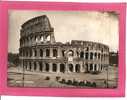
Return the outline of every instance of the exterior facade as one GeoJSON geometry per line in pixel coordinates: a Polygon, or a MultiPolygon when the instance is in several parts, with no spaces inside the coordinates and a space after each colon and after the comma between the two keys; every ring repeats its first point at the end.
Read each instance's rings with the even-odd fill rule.
{"type": "Polygon", "coordinates": [[[24,23],[21,28],[20,35],[20,46],[19,50],[20,58],[20,66],[24,67],[26,69],[24,70],[40,72],[63,73],[73,73],[71,72],[78,73],[83,72],[94,73],[98,73],[103,71],[104,67],[109,66],[109,47],[103,44],[95,42],[86,41],[72,40],[71,43],[66,43],[56,42],[54,34],[54,30],[49,21],[48,17],[46,15],[40,16],[31,19],[24,23]]]}

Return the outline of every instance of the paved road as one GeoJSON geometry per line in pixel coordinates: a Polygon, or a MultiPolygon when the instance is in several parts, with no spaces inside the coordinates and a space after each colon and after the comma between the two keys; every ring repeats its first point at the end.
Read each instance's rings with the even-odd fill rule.
{"type": "MultiPolygon", "coordinates": [[[[78,81],[84,80],[84,81],[88,80],[86,81],[95,82],[97,84],[97,88],[105,88],[107,86],[104,82],[106,79],[107,81],[107,72],[105,69],[102,73],[98,74],[81,73],[60,73],[56,74],[56,73],[39,72],[35,72],[25,71],[24,78],[25,82],[24,80],[24,86],[27,87],[77,87],[75,86],[64,84],[59,83],[61,82],[56,81],[56,76],[60,76],[62,78],[60,79],[72,80],[74,79],[78,81]],[[50,80],[45,80],[45,79],[48,75],[50,78],[50,80]]],[[[18,86],[22,87],[23,85],[23,80],[22,82],[23,78],[22,69],[19,69],[12,67],[10,69],[9,67],[8,74],[8,86],[18,86]]],[[[108,86],[111,88],[117,87],[118,68],[116,67],[109,67],[108,78],[108,86]]],[[[91,87],[84,86],[84,88],[89,88],[91,87]]]]}

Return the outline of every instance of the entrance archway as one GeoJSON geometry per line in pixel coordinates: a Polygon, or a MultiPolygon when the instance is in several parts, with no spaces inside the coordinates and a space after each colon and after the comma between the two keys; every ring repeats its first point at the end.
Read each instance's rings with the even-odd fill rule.
{"type": "Polygon", "coordinates": [[[76,72],[80,72],[80,64],[76,64],[75,69],[76,72]]]}
{"type": "Polygon", "coordinates": [[[65,70],[65,65],[64,64],[60,64],[60,72],[63,72],[64,74],[65,70]]]}
{"type": "Polygon", "coordinates": [[[44,64],[46,65],[46,72],[49,72],[49,64],[48,63],[44,64]]]}
{"type": "Polygon", "coordinates": [[[72,73],[73,71],[73,64],[69,64],[69,69],[72,73]]]}
{"type": "Polygon", "coordinates": [[[56,72],[57,70],[57,64],[53,64],[53,72],[56,72]]]}

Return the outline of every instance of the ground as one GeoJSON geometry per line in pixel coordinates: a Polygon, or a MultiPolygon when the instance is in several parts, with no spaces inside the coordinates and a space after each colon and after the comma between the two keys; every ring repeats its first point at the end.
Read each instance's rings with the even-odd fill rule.
{"type": "Polygon", "coordinates": [[[94,88],[107,88],[107,81],[108,83],[108,88],[116,88],[117,86],[118,69],[117,67],[109,66],[108,73],[108,80],[107,77],[107,71],[105,70],[101,73],[97,74],[83,73],[60,73],[56,74],[56,73],[39,72],[35,72],[25,71],[24,74],[24,82],[23,79],[23,73],[22,69],[21,69],[18,67],[9,67],[8,72],[8,86],[21,87],[52,87],[74,87],[89,88],[93,88],[93,87],[89,86],[83,86],[75,85],[77,86],[70,84],[71,85],[64,83],[59,82],[63,79],[67,80],[66,81],[70,80],[74,81],[75,80],[78,82],[82,81],[86,82],[87,81],[91,83],[95,82],[96,83],[96,87],[94,87],[94,88]],[[60,77],[59,81],[56,80],[56,77],[60,76],[58,77],[60,77]],[[49,78],[50,79],[46,79],[47,75],[49,78]]]}

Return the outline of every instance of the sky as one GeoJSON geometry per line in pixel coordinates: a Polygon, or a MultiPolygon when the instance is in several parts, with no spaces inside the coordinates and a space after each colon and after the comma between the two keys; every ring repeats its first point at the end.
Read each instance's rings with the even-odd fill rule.
{"type": "Polygon", "coordinates": [[[110,49],[110,51],[116,51],[118,50],[119,36],[119,21],[118,14],[115,12],[108,12],[90,11],[37,11],[19,10],[10,10],[8,16],[9,14],[9,23],[8,48],[8,52],[17,53],[19,52],[19,45],[20,33],[21,25],[28,20],[34,17],[42,15],[47,15],[48,19],[49,18],[51,25],[54,29],[54,33],[56,41],[58,42],[62,42],[64,43],[69,42],[72,40],[81,40],[88,41],[99,42],[108,45],[110,49]]]}

